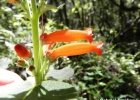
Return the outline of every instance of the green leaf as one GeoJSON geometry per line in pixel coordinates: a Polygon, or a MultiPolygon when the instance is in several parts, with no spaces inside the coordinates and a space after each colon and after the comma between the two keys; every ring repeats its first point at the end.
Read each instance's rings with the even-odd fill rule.
{"type": "Polygon", "coordinates": [[[83,79],[87,81],[89,80],[93,80],[93,77],[84,76],[83,79]]]}
{"type": "Polygon", "coordinates": [[[59,9],[57,7],[50,5],[45,5],[47,6],[43,6],[41,9],[41,13],[43,13],[49,10],[53,11],[54,12],[55,12],[59,9]]]}
{"type": "Polygon", "coordinates": [[[126,82],[122,79],[117,79],[116,81],[120,83],[124,83],[126,82]]]}
{"type": "Polygon", "coordinates": [[[13,16],[17,18],[15,19],[19,19],[18,20],[24,17],[24,18],[28,18],[29,19],[30,18],[27,13],[23,12],[22,12],[19,14],[13,16]]]}
{"type": "Polygon", "coordinates": [[[125,94],[126,95],[121,94],[118,98],[119,99],[132,98],[134,99],[136,97],[131,96],[133,95],[125,94]]]}
{"type": "Polygon", "coordinates": [[[57,7],[59,9],[60,9],[66,4],[64,3],[62,4],[57,7]]]}
{"type": "Polygon", "coordinates": [[[2,68],[7,69],[9,64],[13,61],[9,58],[4,57],[6,58],[1,58],[0,61],[0,68],[2,68]]]}
{"type": "Polygon", "coordinates": [[[15,19],[19,19],[25,16],[21,14],[18,14],[13,16],[17,18],[15,19]]]}
{"type": "Polygon", "coordinates": [[[113,95],[112,91],[111,91],[108,89],[106,89],[105,92],[105,96],[109,98],[113,98],[113,96],[112,93],[113,95]]]}
{"type": "Polygon", "coordinates": [[[138,7],[140,7],[140,3],[138,3],[138,7]]]}
{"type": "Polygon", "coordinates": [[[1,29],[0,32],[2,32],[14,37],[15,37],[15,36],[12,31],[3,29],[1,29]]]}
{"type": "Polygon", "coordinates": [[[27,96],[25,100],[63,100],[76,99],[77,97],[77,92],[74,87],[67,83],[55,81],[46,81],[42,82],[42,84],[34,88],[32,92],[27,96]]]}
{"type": "Polygon", "coordinates": [[[129,72],[134,75],[135,74],[136,74],[135,70],[130,69],[129,72]]]}
{"type": "Polygon", "coordinates": [[[58,80],[66,80],[73,76],[74,74],[74,70],[72,68],[68,67],[62,68],[64,69],[56,70],[55,70],[52,66],[47,74],[47,77],[51,77],[58,80]]]}
{"type": "Polygon", "coordinates": [[[110,31],[110,34],[113,34],[114,32],[114,30],[112,28],[110,31]]]}
{"type": "Polygon", "coordinates": [[[58,12],[56,11],[64,6],[64,3],[59,6],[57,7],[51,5],[47,5],[42,7],[41,8],[40,10],[41,14],[49,10],[53,11],[54,12],[58,12]]]}
{"type": "Polygon", "coordinates": [[[105,86],[107,84],[103,82],[99,82],[100,87],[101,86],[105,86]]]}
{"type": "Polygon", "coordinates": [[[33,88],[32,89],[33,85],[30,82],[26,81],[22,81],[24,82],[16,82],[5,86],[1,86],[0,89],[0,100],[69,100],[71,99],[75,100],[74,99],[76,100],[77,96],[77,92],[73,86],[67,83],[56,81],[45,81],[41,83],[42,84],[37,86],[33,88]]]}
{"type": "Polygon", "coordinates": [[[32,88],[30,87],[34,87],[33,86],[30,82],[24,81],[20,82],[15,82],[11,84],[3,86],[0,86],[0,100],[22,100],[22,99],[27,92],[32,88]]]}
{"type": "Polygon", "coordinates": [[[101,71],[96,71],[95,74],[102,76],[104,76],[101,71]]]}

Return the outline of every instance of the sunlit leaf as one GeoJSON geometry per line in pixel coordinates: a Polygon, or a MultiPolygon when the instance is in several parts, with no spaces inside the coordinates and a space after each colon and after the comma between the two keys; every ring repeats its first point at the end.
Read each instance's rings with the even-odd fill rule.
{"type": "Polygon", "coordinates": [[[131,69],[130,68],[130,73],[134,75],[135,74],[137,73],[133,70],[131,69]]]}
{"type": "Polygon", "coordinates": [[[13,61],[9,58],[1,58],[0,61],[0,68],[2,68],[7,69],[9,64],[13,61]]]}
{"type": "Polygon", "coordinates": [[[18,20],[19,19],[25,16],[21,14],[17,14],[19,15],[14,15],[14,18],[15,16],[18,20]]]}
{"type": "Polygon", "coordinates": [[[75,88],[68,84],[63,82],[53,81],[46,81],[42,82],[42,84],[34,88],[32,92],[26,97],[26,100],[63,100],[76,99],[77,97],[77,90],[76,92],[75,88]]]}
{"type": "Polygon", "coordinates": [[[3,29],[0,30],[0,31],[4,33],[6,33],[14,37],[15,37],[15,36],[12,31],[3,29]]]}
{"type": "Polygon", "coordinates": [[[47,73],[47,77],[51,77],[58,80],[66,80],[73,76],[74,74],[74,70],[73,69],[69,67],[65,67],[65,68],[58,70],[52,69],[54,68],[50,69],[51,70],[47,73]]]}
{"type": "Polygon", "coordinates": [[[51,10],[53,12],[58,12],[56,11],[64,6],[64,4],[61,4],[61,5],[57,7],[50,5],[46,5],[42,7],[41,8],[40,10],[41,14],[49,10],[51,10]]]}
{"type": "Polygon", "coordinates": [[[22,81],[24,82],[15,82],[11,84],[3,86],[0,87],[0,100],[22,100],[22,99],[27,92],[32,88],[30,87],[33,87],[31,83],[26,81],[22,81]]]}
{"type": "Polygon", "coordinates": [[[99,82],[100,87],[101,86],[105,86],[107,84],[103,82],[99,82]]]}
{"type": "Polygon", "coordinates": [[[42,85],[39,85],[33,88],[33,84],[29,82],[25,81],[21,82],[16,82],[5,86],[1,86],[0,89],[0,100],[68,100],[73,99],[73,100],[77,98],[77,92],[74,87],[70,85],[67,83],[55,81],[45,81],[40,84],[42,85]]]}

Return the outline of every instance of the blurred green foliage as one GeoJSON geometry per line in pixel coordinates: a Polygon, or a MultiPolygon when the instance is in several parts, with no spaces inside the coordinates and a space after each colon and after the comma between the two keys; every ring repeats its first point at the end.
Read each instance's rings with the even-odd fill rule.
{"type": "MultiPolygon", "coordinates": [[[[62,9],[55,13],[52,13],[51,11],[44,13],[45,32],[49,33],[61,29],[83,29],[87,27],[92,27],[94,30],[94,41],[104,41],[103,51],[103,55],[100,57],[96,56],[94,53],[78,56],[63,58],[59,58],[55,63],[56,68],[60,69],[66,66],[70,66],[75,69],[75,76],[71,78],[68,82],[75,85],[76,83],[76,87],[79,92],[79,100],[98,100],[101,98],[115,98],[122,99],[126,98],[130,99],[135,98],[140,98],[140,53],[140,10],[139,6],[140,4],[139,0],[78,0],[48,0],[48,3],[57,6],[61,4],[65,3],[62,9]]],[[[0,52],[0,58],[8,58],[12,59],[12,63],[9,65],[10,69],[14,69],[17,73],[21,74],[21,70],[17,71],[18,67],[16,65],[17,56],[15,54],[13,50],[13,46],[17,43],[22,43],[25,45],[30,47],[30,44],[32,44],[31,36],[30,32],[31,28],[29,23],[27,19],[20,16],[18,12],[23,12],[15,7],[18,7],[11,4],[8,4],[5,0],[1,0],[0,3],[0,52]]],[[[40,29],[41,27],[41,17],[40,19],[40,29]]]]}

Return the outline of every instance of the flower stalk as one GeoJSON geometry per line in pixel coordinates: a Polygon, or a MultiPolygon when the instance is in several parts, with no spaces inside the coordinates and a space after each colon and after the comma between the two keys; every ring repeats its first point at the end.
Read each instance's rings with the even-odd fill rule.
{"type": "Polygon", "coordinates": [[[38,13],[38,10],[36,4],[36,0],[31,0],[32,14],[30,22],[31,20],[32,32],[33,47],[34,60],[35,72],[35,81],[36,85],[40,84],[42,81],[42,75],[40,75],[40,71],[41,67],[42,66],[40,61],[39,52],[41,48],[38,47],[40,47],[39,40],[39,17],[40,17],[38,13]]]}
{"type": "Polygon", "coordinates": [[[40,83],[39,74],[40,66],[38,52],[39,54],[38,50],[39,52],[39,25],[38,27],[39,23],[39,17],[37,16],[32,16],[31,20],[32,32],[33,47],[34,60],[35,70],[36,75],[35,73],[36,76],[35,77],[36,84],[39,84],[40,83]]]}

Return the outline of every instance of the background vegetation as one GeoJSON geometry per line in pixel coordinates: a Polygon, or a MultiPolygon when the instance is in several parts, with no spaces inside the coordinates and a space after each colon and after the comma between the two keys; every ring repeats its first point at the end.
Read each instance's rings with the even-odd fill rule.
{"type": "MultiPolygon", "coordinates": [[[[50,32],[61,29],[84,29],[87,27],[91,27],[94,29],[94,33],[93,38],[94,38],[94,42],[99,41],[104,41],[103,51],[103,55],[100,57],[96,56],[94,53],[78,56],[64,58],[59,58],[55,64],[56,68],[60,69],[66,66],[70,66],[75,69],[75,75],[68,82],[76,86],[76,87],[79,92],[79,100],[98,100],[101,98],[105,98],[132,99],[136,99],[140,98],[140,1],[138,0],[48,0],[48,4],[58,6],[61,4],[66,3],[57,13],[52,13],[51,11],[44,13],[45,32],[50,32]]],[[[18,68],[15,63],[16,59],[17,59],[13,49],[14,44],[18,43],[22,43],[28,46],[32,43],[30,33],[31,28],[28,20],[23,18],[18,12],[23,12],[19,10],[13,5],[9,4],[4,0],[0,0],[0,50],[0,67],[8,68],[9,70],[13,70],[19,74],[24,78],[28,76],[25,73],[23,68],[18,68]]],[[[41,23],[41,17],[40,20],[41,23]]]]}

